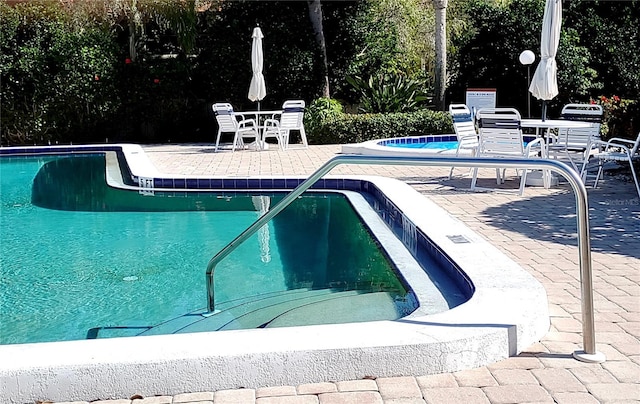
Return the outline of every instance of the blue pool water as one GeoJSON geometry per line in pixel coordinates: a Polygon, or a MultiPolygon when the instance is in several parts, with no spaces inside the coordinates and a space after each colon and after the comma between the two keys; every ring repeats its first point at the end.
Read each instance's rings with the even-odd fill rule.
{"type": "MultiPolygon", "coordinates": [[[[137,192],[115,190],[104,185],[104,156],[0,158],[0,292],[0,344],[67,340],[141,334],[177,319],[183,322],[161,331],[174,332],[185,327],[184,320],[201,313],[206,303],[205,272],[208,260],[259,216],[261,204],[274,204],[283,195],[272,194],[156,193],[155,197],[141,196],[137,192]],[[89,165],[81,169],[70,162],[85,159],[89,165]]],[[[372,294],[383,292],[392,298],[386,308],[378,310],[378,318],[371,318],[371,310],[364,309],[362,321],[400,318],[412,310],[412,302],[382,251],[342,195],[325,193],[314,197],[303,197],[231,254],[216,270],[216,302],[245,315],[253,311],[248,308],[248,299],[257,296],[269,302],[289,291],[324,293],[372,294]]]]}
{"type": "Polygon", "coordinates": [[[422,142],[410,143],[388,142],[384,142],[384,146],[401,148],[418,149],[448,150],[455,150],[458,145],[458,141],[420,141],[422,142]]]}

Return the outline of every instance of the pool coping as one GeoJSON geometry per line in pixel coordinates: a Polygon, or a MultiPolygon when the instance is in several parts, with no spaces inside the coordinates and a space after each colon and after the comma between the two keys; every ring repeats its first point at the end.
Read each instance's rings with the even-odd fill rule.
{"type": "MultiPolygon", "coordinates": [[[[265,386],[356,379],[371,376],[419,375],[450,372],[482,366],[518,353],[537,341],[549,330],[549,319],[546,292],[539,282],[496,248],[461,222],[406,184],[394,179],[371,176],[333,176],[327,178],[345,186],[350,181],[365,181],[375,185],[405,216],[463,270],[476,290],[469,301],[446,312],[429,315],[411,315],[400,320],[345,324],[138,337],[0,346],[0,378],[4,398],[16,403],[37,400],[87,400],[128,397],[132,395],[176,394],[188,391],[204,391],[243,387],[254,388],[265,386]]],[[[154,178],[160,175],[137,145],[121,145],[134,176],[154,178]]],[[[291,176],[297,183],[305,178],[291,176]]]]}

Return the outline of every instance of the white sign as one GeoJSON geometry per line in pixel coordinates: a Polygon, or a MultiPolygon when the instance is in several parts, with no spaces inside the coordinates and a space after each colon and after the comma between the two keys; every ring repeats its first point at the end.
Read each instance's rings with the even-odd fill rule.
{"type": "Polygon", "coordinates": [[[474,116],[477,111],[481,108],[496,108],[496,88],[468,88],[466,92],[466,104],[474,116]]]}

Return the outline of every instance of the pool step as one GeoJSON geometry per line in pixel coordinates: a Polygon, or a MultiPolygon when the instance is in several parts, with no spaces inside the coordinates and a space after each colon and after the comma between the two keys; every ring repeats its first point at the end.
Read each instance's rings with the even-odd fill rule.
{"type": "Polygon", "coordinates": [[[208,317],[203,316],[204,310],[191,313],[171,320],[140,333],[140,335],[152,335],[240,329],[293,326],[302,325],[391,319],[398,318],[392,296],[385,292],[369,293],[364,294],[358,291],[339,291],[332,289],[300,289],[240,299],[219,304],[220,311],[208,317]]]}
{"type": "MultiPolygon", "coordinates": [[[[216,303],[216,313],[210,316],[203,316],[208,312],[204,308],[170,320],[142,332],[138,335],[148,335],[169,334],[185,332],[192,332],[197,327],[199,331],[213,331],[218,330],[227,323],[233,321],[236,316],[241,316],[252,311],[268,308],[283,302],[294,301],[303,297],[311,295],[323,295],[335,292],[333,289],[324,289],[314,290],[307,288],[302,288],[291,290],[274,292],[252,296],[243,297],[227,301],[216,303]],[[184,331],[185,327],[189,327],[190,331],[184,331]],[[205,323],[198,326],[199,323],[205,323]]],[[[260,325],[249,327],[244,328],[255,328],[260,325]]]]}

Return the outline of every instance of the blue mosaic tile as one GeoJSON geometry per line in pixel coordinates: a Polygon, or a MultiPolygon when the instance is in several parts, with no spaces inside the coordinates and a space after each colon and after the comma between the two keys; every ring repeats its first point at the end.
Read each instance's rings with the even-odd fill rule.
{"type": "Polygon", "coordinates": [[[270,189],[274,188],[273,181],[273,179],[269,178],[263,178],[259,180],[259,188],[262,189],[270,189]]]}
{"type": "Polygon", "coordinates": [[[284,189],[285,187],[285,179],[279,178],[275,179],[273,179],[273,188],[278,189],[284,189]]]}
{"type": "Polygon", "coordinates": [[[184,179],[174,179],[174,188],[178,189],[182,189],[186,188],[186,180],[184,179]]]}
{"type": "Polygon", "coordinates": [[[360,185],[361,181],[359,180],[345,179],[344,182],[344,189],[349,190],[356,191],[360,191],[360,185]]]}
{"type": "Polygon", "coordinates": [[[248,189],[248,180],[246,179],[236,179],[234,184],[234,188],[237,189],[248,189]]]}
{"type": "Polygon", "coordinates": [[[196,179],[186,179],[186,188],[191,189],[198,189],[198,180],[196,179]]]}
{"type": "Polygon", "coordinates": [[[221,179],[212,179],[210,180],[211,184],[211,186],[210,184],[211,189],[222,189],[223,187],[223,180],[221,179]]]}
{"type": "Polygon", "coordinates": [[[248,179],[248,188],[253,189],[259,189],[260,187],[260,179],[250,179],[252,178],[248,179]]]}
{"type": "Polygon", "coordinates": [[[287,189],[293,189],[297,187],[300,183],[304,181],[303,179],[286,179],[285,181],[285,185],[287,189]]]}
{"type": "Polygon", "coordinates": [[[197,179],[197,188],[200,189],[210,189],[211,187],[211,180],[209,179],[197,179]]]}

